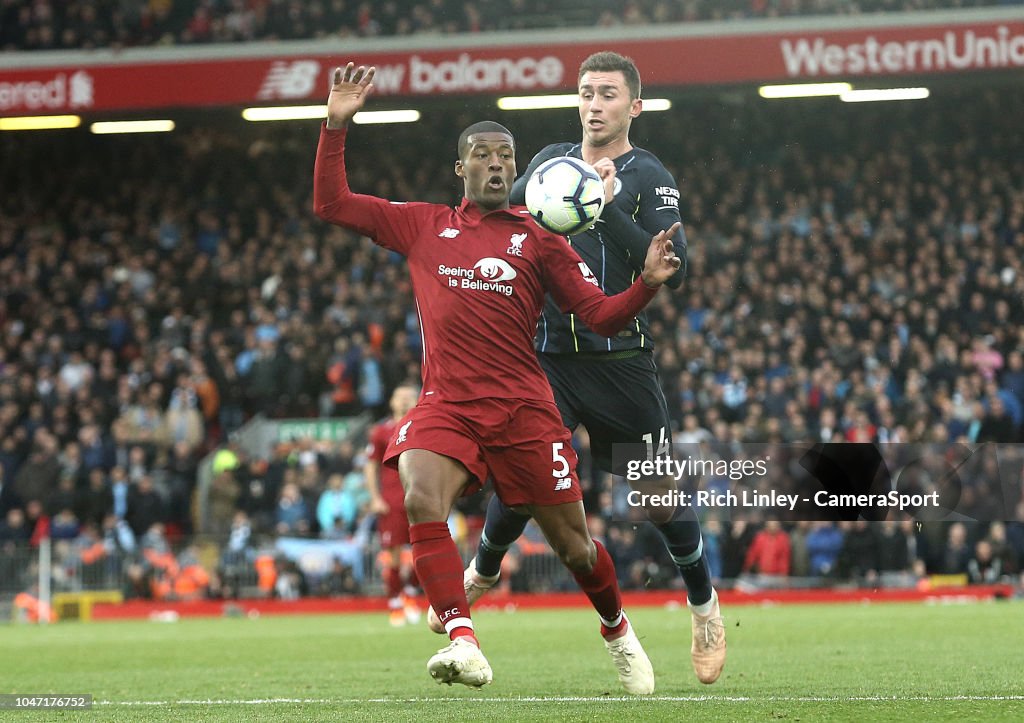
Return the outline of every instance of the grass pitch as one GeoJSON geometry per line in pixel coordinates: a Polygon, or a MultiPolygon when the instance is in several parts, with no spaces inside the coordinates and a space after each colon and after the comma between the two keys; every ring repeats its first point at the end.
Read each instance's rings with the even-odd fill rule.
{"type": "Polygon", "coordinates": [[[730,656],[721,681],[705,687],[694,678],[689,661],[689,615],[685,609],[634,609],[629,613],[655,667],[658,687],[653,698],[629,698],[621,690],[590,610],[498,612],[484,610],[473,616],[496,680],[481,691],[436,685],[426,673],[425,662],[445,641],[422,626],[390,629],[385,614],[183,620],[175,623],[119,622],[0,628],[0,693],[91,693],[97,702],[90,712],[3,712],[15,720],[286,720],[471,721],[696,720],[1018,720],[1024,719],[1024,602],[944,605],[892,604],[725,608],[730,656]]]}

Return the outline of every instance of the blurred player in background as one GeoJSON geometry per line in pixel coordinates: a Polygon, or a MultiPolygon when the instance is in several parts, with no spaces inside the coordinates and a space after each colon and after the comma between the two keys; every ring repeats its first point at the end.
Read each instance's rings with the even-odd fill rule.
{"type": "MultiPolygon", "coordinates": [[[[539,152],[512,188],[511,203],[523,203],[527,181],[537,166],[554,157],[568,155],[590,162],[606,181],[606,205],[596,226],[569,238],[569,243],[592,270],[604,292],[615,295],[631,285],[642,269],[650,234],[680,223],[679,194],[675,180],[654,154],[630,144],[629,125],[642,112],[640,73],[631,59],[612,52],[598,52],[588,57],[579,67],[578,82],[582,143],[553,143],[539,152]]],[[[611,339],[586,327],[577,314],[563,312],[548,295],[537,330],[535,346],[565,425],[572,431],[581,423],[587,428],[596,466],[607,472],[623,474],[612,466],[612,444],[644,445],[648,458],[665,455],[671,449],[671,421],[653,357],[653,341],[643,311],[632,324],[611,339]]],[[[715,682],[723,669],[726,652],[725,631],[703,546],[699,522],[691,507],[670,511],[660,507],[647,510],[685,582],[692,619],[692,662],[698,678],[705,683],[715,682]]],[[[529,517],[509,508],[496,495],[490,501],[477,555],[465,571],[464,584],[471,604],[498,581],[502,557],[526,527],[529,517]]],[[[687,242],[681,228],[672,236],[676,252],[685,263],[687,242]]],[[[678,289],[685,275],[685,265],[665,284],[678,289]]],[[[432,630],[440,630],[435,615],[428,615],[432,630]]]]}
{"type": "Polygon", "coordinates": [[[398,473],[394,467],[383,465],[385,451],[401,420],[415,406],[419,392],[412,384],[403,384],[395,388],[390,399],[391,416],[373,427],[370,431],[366,453],[367,459],[364,472],[370,499],[371,512],[377,515],[377,530],[380,540],[383,575],[390,614],[390,624],[395,627],[418,622],[420,611],[415,600],[417,591],[409,547],[409,523],[404,504],[404,493],[398,473]]]}
{"type": "Polygon", "coordinates": [[[599,614],[604,641],[627,691],[645,695],[654,691],[653,669],[623,611],[614,566],[606,550],[588,534],[572,446],[534,352],[533,337],[547,290],[563,309],[582,316],[596,330],[611,335],[626,327],[681,264],[669,238],[678,231],[678,224],[652,237],[641,273],[625,292],[608,298],[588,277],[578,255],[562,239],[539,228],[523,209],[509,208],[509,196],[516,173],[514,139],[506,128],[489,120],[471,125],[460,134],[455,172],[463,181],[465,197],[457,208],[428,203],[397,203],[352,192],[347,183],[344,148],[348,122],[365,103],[375,69],[350,65],[334,72],[327,119],[321,131],[314,180],[314,205],[318,217],[356,231],[406,257],[423,335],[423,393],[390,442],[383,463],[397,465],[404,489],[416,575],[451,642],[428,661],[428,671],[437,681],[478,687],[490,682],[493,674],[476,638],[462,581],[462,561],[445,522],[458,496],[477,490],[490,474],[497,494],[508,506],[526,506],[599,614]]]}

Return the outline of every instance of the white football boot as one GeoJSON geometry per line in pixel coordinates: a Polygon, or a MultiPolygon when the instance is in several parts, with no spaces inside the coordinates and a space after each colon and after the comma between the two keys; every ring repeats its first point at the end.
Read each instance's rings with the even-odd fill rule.
{"type": "Polygon", "coordinates": [[[717,592],[713,590],[712,607],[707,616],[698,615],[691,608],[692,622],[692,636],[691,657],[695,673],[701,682],[707,684],[714,683],[720,676],[726,660],[726,641],[725,628],[719,605],[717,592]]]}
{"type": "Polygon", "coordinates": [[[633,629],[632,625],[627,621],[627,630],[624,635],[612,641],[605,640],[605,645],[618,671],[618,678],[627,692],[637,695],[648,695],[653,693],[655,689],[655,681],[653,667],[633,629]]]}
{"type": "Polygon", "coordinates": [[[460,637],[431,657],[427,664],[428,671],[437,683],[453,684],[458,683],[471,687],[479,688],[492,682],[493,677],[491,667],[479,648],[467,639],[460,637]]]}

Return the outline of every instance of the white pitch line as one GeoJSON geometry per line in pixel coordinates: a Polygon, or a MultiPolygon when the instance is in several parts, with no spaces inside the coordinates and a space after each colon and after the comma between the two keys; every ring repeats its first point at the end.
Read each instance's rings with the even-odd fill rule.
{"type": "Polygon", "coordinates": [[[209,705],[225,706],[230,705],[299,704],[357,704],[362,703],[391,704],[455,702],[462,703],[566,703],[679,702],[716,702],[739,703],[776,702],[813,702],[834,703],[857,702],[949,702],[1024,701],[1024,695],[997,695],[993,696],[971,695],[937,696],[768,696],[764,697],[709,695],[688,696],[535,696],[513,697],[432,697],[392,698],[268,698],[246,699],[197,699],[150,701],[95,701],[96,705],[120,706],[209,705]]]}

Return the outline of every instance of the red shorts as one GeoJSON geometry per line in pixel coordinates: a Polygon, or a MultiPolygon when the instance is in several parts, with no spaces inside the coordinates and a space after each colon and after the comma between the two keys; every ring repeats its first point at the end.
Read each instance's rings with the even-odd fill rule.
{"type": "Polygon", "coordinates": [[[470,472],[470,483],[464,495],[480,490],[490,475],[498,498],[507,505],[554,505],[583,500],[576,470],[577,458],[568,432],[554,403],[540,400],[491,399],[468,402],[421,402],[403,419],[384,456],[385,464],[396,466],[401,453],[410,449],[424,449],[455,459],[470,472]]]}
{"type": "Polygon", "coordinates": [[[390,511],[377,517],[377,529],[380,539],[381,547],[385,549],[410,544],[409,531],[409,523],[404,503],[404,493],[398,475],[397,470],[390,466],[381,466],[380,471],[380,492],[382,500],[388,505],[390,511]]]}

